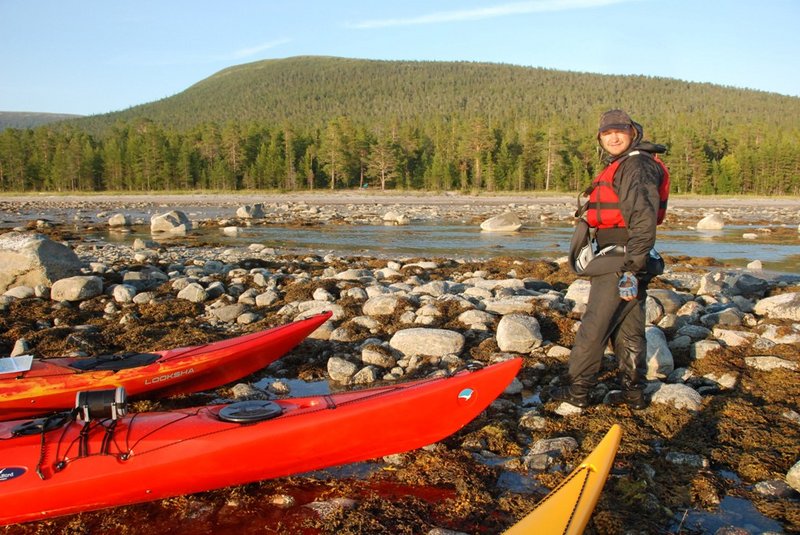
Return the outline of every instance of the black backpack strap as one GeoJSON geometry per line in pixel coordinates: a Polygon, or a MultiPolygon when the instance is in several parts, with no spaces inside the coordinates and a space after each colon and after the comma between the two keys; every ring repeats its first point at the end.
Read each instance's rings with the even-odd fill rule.
{"type": "Polygon", "coordinates": [[[590,184],[585,190],[577,195],[577,202],[576,200],[577,208],[574,217],[581,218],[588,209],[589,203],[588,198],[592,192],[595,188],[595,184],[590,184]],[[581,197],[587,197],[587,201],[581,204],[581,197]]]}

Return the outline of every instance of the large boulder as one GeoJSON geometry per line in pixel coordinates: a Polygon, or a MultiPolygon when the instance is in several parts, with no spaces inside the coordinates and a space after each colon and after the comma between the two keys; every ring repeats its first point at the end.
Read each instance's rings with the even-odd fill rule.
{"type": "Polygon", "coordinates": [[[346,270],[335,274],[334,277],[337,280],[358,282],[362,282],[367,281],[373,278],[373,275],[371,271],[366,269],[348,269],[346,270]]]}
{"type": "Polygon", "coordinates": [[[689,294],[682,294],[670,289],[665,289],[656,288],[647,290],[647,295],[658,302],[662,306],[665,313],[677,313],[680,309],[692,296],[689,294]]]}
{"type": "Polygon", "coordinates": [[[209,297],[208,293],[202,285],[196,282],[192,282],[180,290],[177,295],[178,298],[190,301],[190,302],[199,303],[206,301],[209,297]]]}
{"type": "Polygon", "coordinates": [[[535,296],[512,295],[504,298],[490,298],[483,300],[485,311],[502,315],[513,314],[517,313],[522,314],[531,314],[537,308],[537,300],[535,296]]]}
{"type": "Polygon", "coordinates": [[[382,216],[382,220],[383,220],[385,224],[394,225],[407,225],[410,223],[410,219],[404,214],[393,211],[389,211],[382,216]]]}
{"type": "Polygon", "coordinates": [[[348,383],[353,376],[358,372],[358,366],[351,362],[340,357],[331,357],[327,362],[327,370],[331,379],[339,383],[348,383]]]}
{"type": "Polygon", "coordinates": [[[257,203],[252,205],[245,205],[238,208],[236,213],[237,217],[246,219],[261,218],[265,217],[264,205],[261,203],[257,203]]]}
{"type": "Polygon", "coordinates": [[[536,318],[528,315],[520,314],[510,314],[503,317],[498,324],[496,338],[498,346],[501,351],[505,351],[521,353],[529,353],[534,349],[540,346],[543,341],[540,326],[536,318]]]}
{"type": "Polygon", "coordinates": [[[116,213],[109,218],[108,223],[109,227],[114,228],[122,228],[131,226],[131,219],[129,215],[122,213],[116,213]]]}
{"type": "Polygon", "coordinates": [[[378,295],[368,299],[363,305],[362,308],[363,314],[370,316],[386,316],[394,314],[395,310],[401,303],[401,298],[396,295],[378,295]]]}
{"type": "Polygon", "coordinates": [[[658,383],[658,389],[652,394],[651,401],[654,403],[658,403],[670,405],[677,409],[686,409],[695,412],[699,411],[702,407],[702,397],[696,390],[685,384],[668,384],[658,383]]]}
{"type": "Polygon", "coordinates": [[[103,294],[103,280],[97,276],[73,276],[56,281],[52,286],[50,296],[52,300],[59,301],[80,301],[92,298],[103,294]]]}
{"type": "Polygon", "coordinates": [[[169,276],[158,268],[151,266],[145,266],[137,271],[127,271],[123,272],[123,278],[122,282],[135,287],[138,291],[151,290],[155,289],[163,283],[169,281],[169,276]]]}
{"type": "Polygon", "coordinates": [[[589,295],[591,287],[590,281],[585,279],[576,279],[567,289],[564,299],[569,302],[570,301],[574,303],[574,312],[582,315],[588,305],[589,295]]]}
{"type": "Polygon", "coordinates": [[[79,274],[82,263],[75,253],[68,247],[62,244],[51,240],[44,235],[19,232],[10,232],[0,236],[0,256],[3,260],[0,264],[0,292],[4,292],[10,288],[21,285],[35,287],[39,285],[50,286],[55,280],[79,274]]]}
{"type": "Polygon", "coordinates": [[[733,289],[735,294],[742,295],[748,297],[763,297],[770,286],[769,281],[746,273],[742,273],[736,278],[733,284],[733,289]]]}
{"type": "Polygon", "coordinates": [[[724,228],[725,224],[724,218],[721,215],[714,213],[707,215],[700,220],[697,224],[696,228],[699,230],[720,230],[724,228]]]}
{"type": "Polygon", "coordinates": [[[472,309],[462,312],[458,317],[458,321],[470,328],[473,328],[493,325],[496,319],[496,315],[480,310],[472,309]]]}
{"type": "Polygon", "coordinates": [[[185,213],[177,210],[174,210],[164,214],[158,214],[151,217],[151,233],[185,234],[192,229],[192,223],[185,213]]]}
{"type": "Polygon", "coordinates": [[[231,323],[237,320],[240,316],[248,311],[248,307],[241,303],[235,303],[233,304],[227,305],[211,309],[210,314],[222,322],[231,323]]]}
{"type": "Polygon", "coordinates": [[[513,232],[517,231],[522,227],[522,223],[517,215],[512,212],[507,212],[490,218],[482,222],[480,226],[481,230],[487,232],[513,232]]]}
{"type": "Polygon", "coordinates": [[[395,332],[390,341],[390,347],[407,356],[419,355],[430,356],[444,356],[450,354],[459,354],[464,347],[465,339],[461,333],[442,329],[424,328],[411,328],[395,332]]]}
{"type": "Polygon", "coordinates": [[[674,360],[665,335],[658,327],[650,326],[645,329],[646,341],[646,351],[647,373],[646,377],[648,380],[661,379],[665,378],[674,371],[674,360]]]}
{"type": "Polygon", "coordinates": [[[758,315],[776,319],[783,319],[800,321],[800,292],[791,292],[777,295],[762,299],[757,302],[754,308],[754,312],[758,315]]]}

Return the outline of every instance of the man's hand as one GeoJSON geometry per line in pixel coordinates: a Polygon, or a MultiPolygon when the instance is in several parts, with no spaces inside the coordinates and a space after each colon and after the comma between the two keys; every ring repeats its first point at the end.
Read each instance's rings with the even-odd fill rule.
{"type": "Polygon", "coordinates": [[[638,293],[638,282],[636,276],[630,272],[624,272],[620,278],[618,285],[620,298],[626,301],[630,301],[636,298],[638,293]]]}

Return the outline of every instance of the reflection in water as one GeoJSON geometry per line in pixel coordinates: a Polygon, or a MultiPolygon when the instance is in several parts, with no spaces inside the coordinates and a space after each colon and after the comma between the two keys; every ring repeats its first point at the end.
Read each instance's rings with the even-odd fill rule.
{"type": "MultiPolygon", "coordinates": [[[[524,227],[521,231],[513,233],[482,233],[477,225],[426,222],[404,226],[356,225],[333,225],[314,227],[255,226],[242,228],[238,236],[227,236],[217,228],[203,228],[193,231],[187,240],[224,246],[245,246],[251,243],[259,243],[283,252],[331,252],[339,254],[381,256],[398,258],[411,256],[483,259],[500,256],[516,256],[530,258],[557,258],[567,254],[572,227],[568,225],[524,227]]],[[[663,254],[713,258],[742,268],[752,260],[761,260],[765,269],[789,273],[800,273],[800,239],[796,234],[777,240],[749,240],[742,238],[742,233],[751,227],[730,226],[721,231],[696,231],[687,229],[659,231],[657,247],[663,254]]],[[[119,243],[132,242],[136,237],[150,239],[149,228],[137,228],[129,234],[108,233],[95,235],[94,239],[101,239],[119,243]]]]}
{"type": "Polygon", "coordinates": [[[513,492],[521,494],[538,494],[543,495],[547,494],[550,490],[540,485],[536,478],[528,474],[521,474],[513,471],[503,470],[498,477],[496,485],[499,489],[513,492]]]}
{"type": "Polygon", "coordinates": [[[778,534],[784,532],[780,523],[762,515],[750,501],[738,497],[726,496],[720,503],[718,511],[710,511],[690,510],[684,515],[680,514],[679,524],[682,530],[681,532],[711,534],[716,533],[723,528],[733,526],[744,529],[748,533],[764,533],[768,532],[778,534]]]}

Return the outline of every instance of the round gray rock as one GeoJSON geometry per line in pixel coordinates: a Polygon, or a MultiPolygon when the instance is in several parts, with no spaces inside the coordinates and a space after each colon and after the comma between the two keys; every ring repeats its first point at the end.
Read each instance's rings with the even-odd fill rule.
{"type": "Polygon", "coordinates": [[[461,333],[442,329],[424,328],[411,328],[396,332],[390,340],[390,346],[394,349],[407,356],[415,355],[434,356],[441,357],[450,354],[459,354],[464,347],[465,339],[461,333]]]}

